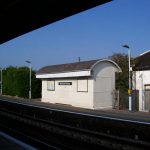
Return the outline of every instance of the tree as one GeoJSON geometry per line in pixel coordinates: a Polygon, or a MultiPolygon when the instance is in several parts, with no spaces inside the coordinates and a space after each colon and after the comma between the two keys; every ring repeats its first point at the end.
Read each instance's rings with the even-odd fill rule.
{"type": "MultiPolygon", "coordinates": [[[[124,90],[127,91],[128,87],[128,76],[129,78],[128,73],[129,73],[128,66],[128,55],[123,53],[114,53],[113,55],[109,57],[110,59],[114,61],[119,65],[122,70],[122,71],[121,73],[117,73],[116,76],[116,88],[120,90],[124,90]]],[[[131,65],[133,62],[133,58],[131,58],[131,65]]]]}
{"type": "Polygon", "coordinates": [[[16,68],[11,66],[5,69],[3,69],[3,94],[15,96],[16,94],[16,89],[17,91],[16,87],[16,84],[15,79],[17,74],[16,69],[16,68]]]}
{"type": "Polygon", "coordinates": [[[41,80],[36,78],[35,74],[37,73],[34,71],[32,71],[32,88],[31,86],[32,92],[32,98],[40,98],[41,96],[41,87],[42,89],[41,85],[42,87],[41,83],[41,80]]]}
{"type": "Polygon", "coordinates": [[[27,67],[21,67],[17,68],[17,75],[16,79],[17,87],[17,93],[16,93],[18,97],[28,98],[29,92],[28,93],[29,89],[29,68],[27,67]]]}
{"type": "MultiPolygon", "coordinates": [[[[30,97],[29,96],[29,73],[30,71],[28,67],[18,67],[20,68],[10,66],[3,70],[3,94],[8,95],[21,97],[26,98],[30,97]]],[[[41,96],[41,81],[35,77],[35,71],[32,70],[32,77],[31,75],[32,83],[32,98],[40,98],[41,96]]]]}

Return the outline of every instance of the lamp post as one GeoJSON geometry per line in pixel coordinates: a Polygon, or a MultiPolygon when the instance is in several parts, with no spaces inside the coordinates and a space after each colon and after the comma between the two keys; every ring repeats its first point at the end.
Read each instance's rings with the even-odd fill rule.
{"type": "Polygon", "coordinates": [[[131,87],[131,56],[130,47],[127,45],[125,45],[121,46],[128,49],[128,57],[129,71],[129,77],[128,82],[129,80],[128,89],[129,103],[129,111],[132,111],[132,101],[131,90],[132,92],[131,87]]]}
{"type": "Polygon", "coordinates": [[[2,75],[2,71],[3,71],[1,67],[0,66],[1,74],[1,83],[0,81],[1,85],[1,96],[2,94],[2,86],[3,82],[2,79],[3,79],[2,75]]]}
{"type": "Polygon", "coordinates": [[[29,82],[29,99],[31,99],[31,61],[26,61],[29,65],[30,69],[29,82]]]}

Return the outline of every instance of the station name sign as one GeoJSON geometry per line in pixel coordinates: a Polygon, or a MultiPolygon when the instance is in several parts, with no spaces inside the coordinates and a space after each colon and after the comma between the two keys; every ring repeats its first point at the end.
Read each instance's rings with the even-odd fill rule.
{"type": "Polygon", "coordinates": [[[60,82],[57,84],[62,85],[72,85],[72,82],[60,82]]]}

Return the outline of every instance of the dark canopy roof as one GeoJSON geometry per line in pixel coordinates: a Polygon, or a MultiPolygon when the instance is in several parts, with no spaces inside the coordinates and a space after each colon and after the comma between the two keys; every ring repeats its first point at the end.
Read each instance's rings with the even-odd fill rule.
{"type": "Polygon", "coordinates": [[[148,51],[143,54],[137,57],[136,57],[134,61],[136,61],[134,63],[133,70],[136,71],[146,70],[150,70],[150,51],[148,51]]]}
{"type": "Polygon", "coordinates": [[[63,64],[57,65],[47,66],[40,69],[37,73],[38,74],[45,74],[50,73],[48,74],[54,73],[69,72],[74,71],[85,70],[89,69],[97,62],[99,61],[97,60],[92,60],[88,61],[76,62],[75,63],[63,64]]]}
{"type": "Polygon", "coordinates": [[[0,44],[1,44],[16,37],[41,27],[59,20],[64,18],[75,14],[88,9],[102,4],[110,1],[112,0],[60,0],[0,0],[0,44]]]}

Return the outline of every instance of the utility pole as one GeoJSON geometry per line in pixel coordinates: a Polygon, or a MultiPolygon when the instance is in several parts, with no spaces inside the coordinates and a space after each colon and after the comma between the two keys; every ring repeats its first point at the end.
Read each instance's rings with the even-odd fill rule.
{"type": "Polygon", "coordinates": [[[129,81],[128,86],[129,86],[128,89],[129,103],[129,111],[132,111],[132,97],[131,92],[132,94],[131,83],[131,56],[130,47],[127,45],[125,45],[121,46],[128,49],[128,66],[129,70],[128,68],[129,72],[129,76],[128,83],[129,81]]]}
{"type": "Polygon", "coordinates": [[[31,61],[26,61],[29,65],[30,70],[29,79],[29,99],[33,98],[31,96],[32,93],[31,92],[31,85],[32,87],[31,82],[31,72],[32,70],[31,65],[31,61]]]}
{"type": "Polygon", "coordinates": [[[3,88],[2,90],[3,87],[2,85],[3,83],[3,70],[4,69],[0,68],[1,72],[1,83],[0,81],[1,85],[1,95],[2,95],[3,88]]]}

